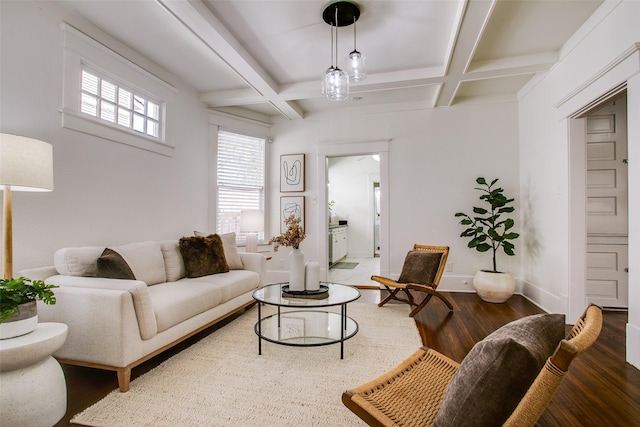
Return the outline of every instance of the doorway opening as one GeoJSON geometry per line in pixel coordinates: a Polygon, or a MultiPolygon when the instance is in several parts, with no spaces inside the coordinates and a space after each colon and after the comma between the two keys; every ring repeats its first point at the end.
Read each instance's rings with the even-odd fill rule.
{"type": "Polygon", "coordinates": [[[379,257],[375,257],[376,233],[376,218],[378,225],[378,247],[380,244],[379,240],[380,208],[376,209],[376,185],[378,190],[378,207],[379,205],[380,160],[378,154],[335,156],[327,158],[327,195],[330,213],[328,231],[329,240],[328,249],[328,281],[350,285],[379,286],[369,278],[379,274],[379,257]]]}
{"type": "Polygon", "coordinates": [[[624,309],[628,308],[628,191],[627,130],[627,100],[626,91],[619,96],[607,102],[586,116],[586,256],[586,296],[588,301],[607,308],[624,309]]]}
{"type": "MultiPolygon", "coordinates": [[[[317,171],[318,193],[316,209],[317,217],[317,235],[327,237],[318,239],[318,246],[317,251],[319,264],[321,269],[320,276],[322,280],[327,280],[329,273],[329,235],[328,231],[330,220],[330,213],[328,206],[331,200],[328,196],[330,186],[339,185],[328,180],[328,165],[331,158],[341,157],[366,156],[379,155],[379,179],[367,176],[360,178],[369,184],[367,185],[370,201],[366,205],[373,206],[373,182],[378,182],[380,186],[379,204],[380,220],[380,256],[376,259],[379,264],[379,275],[389,275],[389,184],[389,139],[381,140],[350,143],[330,143],[318,144],[317,171]]],[[[364,221],[371,222],[369,230],[373,229],[372,217],[368,216],[364,221]]],[[[350,214],[346,225],[355,221],[350,214]]],[[[374,242],[372,242],[367,253],[370,253],[374,242]]],[[[339,209],[336,200],[335,209],[339,209]]]]}

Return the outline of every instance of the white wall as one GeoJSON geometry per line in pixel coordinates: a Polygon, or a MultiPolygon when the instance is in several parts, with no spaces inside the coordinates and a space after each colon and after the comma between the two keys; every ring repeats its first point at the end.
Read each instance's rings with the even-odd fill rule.
{"type": "MultiPolygon", "coordinates": [[[[416,243],[447,245],[451,247],[450,261],[453,271],[446,273],[440,286],[444,289],[471,290],[469,281],[477,269],[491,267],[491,257],[467,248],[467,241],[458,237],[462,230],[453,214],[461,210],[469,211],[478,200],[479,193],[474,189],[476,176],[498,177],[508,195],[519,200],[518,133],[517,105],[513,103],[492,105],[470,105],[436,109],[394,112],[351,111],[341,114],[312,116],[300,121],[277,120],[272,129],[273,138],[270,187],[273,203],[279,199],[277,163],[280,154],[304,152],[307,156],[306,217],[308,236],[301,248],[308,259],[317,259],[316,210],[315,201],[323,183],[313,182],[317,175],[315,157],[317,144],[373,141],[390,139],[389,150],[390,236],[389,249],[391,275],[399,275],[407,251],[416,243]]],[[[515,277],[521,276],[517,257],[508,257],[502,254],[498,261],[500,269],[512,271],[515,277]]],[[[286,249],[277,253],[269,265],[269,270],[281,270],[285,268],[286,249]]],[[[277,224],[273,223],[270,230],[277,230],[277,224]]],[[[517,254],[520,247],[516,241],[517,254]]],[[[271,213],[275,219],[275,209],[271,213]]]]}
{"type": "MultiPolygon", "coordinates": [[[[561,53],[561,60],[552,70],[522,91],[519,104],[520,140],[520,159],[523,227],[522,253],[524,293],[548,310],[567,313],[570,322],[585,308],[584,287],[585,248],[579,243],[585,216],[583,206],[577,206],[581,201],[571,197],[582,190],[574,183],[583,182],[584,160],[575,157],[580,148],[571,145],[569,128],[575,131],[581,126],[567,119],[581,108],[627,80],[637,81],[640,70],[638,49],[640,40],[640,2],[634,1],[606,2],[574,36],[561,53]]],[[[630,299],[628,333],[627,337],[628,347],[635,349],[627,356],[630,362],[640,367],[640,274],[631,267],[629,275],[630,299]]],[[[629,83],[628,90],[629,154],[639,151],[640,133],[636,125],[640,95],[640,86],[629,83]]],[[[631,162],[629,169],[629,218],[640,218],[640,207],[637,203],[638,181],[633,179],[638,173],[631,162]]],[[[640,247],[639,229],[630,223],[629,234],[629,255],[637,254],[640,247]]]]}
{"type": "MultiPolygon", "coordinates": [[[[1,29],[0,132],[20,134],[50,142],[54,153],[54,191],[50,193],[13,193],[14,270],[52,264],[54,250],[67,246],[123,244],[143,240],[176,239],[197,229],[205,229],[207,225],[208,118],[207,111],[188,86],[138,55],[127,52],[130,59],[167,81],[179,90],[167,108],[167,143],[175,146],[172,158],[71,130],[62,128],[60,111],[63,91],[63,32],[59,26],[60,17],[35,2],[13,2],[1,1],[1,29]]],[[[116,49],[122,46],[105,35],[103,42],[116,49]]]]}

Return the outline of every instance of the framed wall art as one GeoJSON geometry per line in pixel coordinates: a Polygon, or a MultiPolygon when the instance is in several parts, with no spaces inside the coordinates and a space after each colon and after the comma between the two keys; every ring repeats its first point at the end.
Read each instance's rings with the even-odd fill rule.
{"type": "Polygon", "coordinates": [[[303,192],[305,189],[305,154],[289,154],[280,156],[280,192],[303,192]]]}
{"type": "Polygon", "coordinates": [[[280,201],[280,213],[281,233],[286,232],[287,228],[285,221],[289,216],[293,214],[297,218],[301,218],[300,226],[305,230],[305,221],[304,216],[305,204],[305,200],[304,196],[281,196],[280,201]]]}

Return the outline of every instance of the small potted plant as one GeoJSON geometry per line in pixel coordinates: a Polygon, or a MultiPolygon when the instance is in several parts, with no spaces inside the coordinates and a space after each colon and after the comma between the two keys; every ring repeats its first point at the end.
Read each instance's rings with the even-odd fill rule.
{"type": "Polygon", "coordinates": [[[40,300],[47,304],[55,304],[56,299],[52,290],[58,286],[46,284],[41,280],[32,280],[22,277],[18,278],[0,279],[0,339],[11,338],[31,332],[36,328],[38,322],[36,301],[40,300]]]}
{"type": "Polygon", "coordinates": [[[473,207],[473,214],[471,215],[459,212],[454,215],[461,218],[460,224],[467,227],[459,236],[471,239],[468,244],[468,248],[474,248],[480,252],[492,251],[493,259],[493,270],[481,270],[476,273],[473,283],[477,293],[485,301],[497,303],[504,302],[510,298],[515,289],[515,283],[511,273],[498,271],[496,261],[496,255],[501,248],[506,255],[515,256],[514,246],[511,241],[519,237],[518,233],[511,231],[516,222],[511,218],[503,216],[514,212],[515,208],[509,205],[515,200],[504,195],[504,190],[499,187],[494,187],[499,179],[495,179],[489,183],[482,176],[475,180],[482,187],[475,187],[482,193],[480,200],[487,203],[489,207],[473,207]]]}

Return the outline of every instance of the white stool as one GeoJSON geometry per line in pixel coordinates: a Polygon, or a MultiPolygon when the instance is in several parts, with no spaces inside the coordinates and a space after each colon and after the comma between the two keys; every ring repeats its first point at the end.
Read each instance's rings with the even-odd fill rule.
{"type": "Polygon", "coordinates": [[[0,340],[0,412],[2,416],[2,425],[27,427],[36,426],[50,427],[57,423],[66,413],[67,399],[66,381],[61,366],[51,355],[63,345],[67,336],[67,325],[60,323],[39,323],[34,331],[18,337],[0,340]]]}

